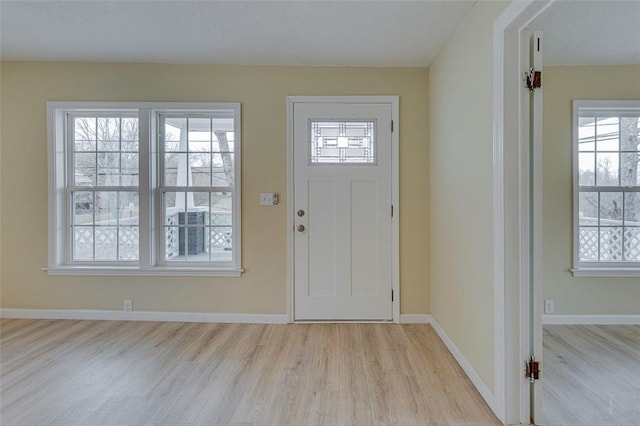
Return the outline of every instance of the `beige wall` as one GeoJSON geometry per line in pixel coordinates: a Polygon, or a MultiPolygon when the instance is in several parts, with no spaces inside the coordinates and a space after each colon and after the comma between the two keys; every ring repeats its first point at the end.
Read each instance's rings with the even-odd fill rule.
{"type": "Polygon", "coordinates": [[[492,246],[493,242],[492,213],[492,96],[493,62],[492,33],[493,22],[508,4],[501,2],[477,2],[429,69],[430,141],[429,151],[431,275],[432,314],[490,390],[494,389],[493,267],[492,246]]]}
{"type": "Polygon", "coordinates": [[[640,278],[573,278],[568,270],[572,265],[572,177],[571,173],[572,125],[572,100],[640,99],[640,65],[630,66],[613,66],[545,67],[543,74],[543,207],[544,299],[555,299],[556,314],[640,314],[640,278]]]}
{"type": "Polygon", "coordinates": [[[1,306],[7,308],[92,309],[121,309],[123,298],[132,298],[135,310],[229,313],[286,313],[286,95],[400,95],[400,233],[401,313],[429,313],[428,235],[428,211],[427,163],[428,71],[423,68],[323,68],[87,63],[34,63],[6,62],[1,64],[1,167],[2,239],[1,306]],[[41,270],[47,264],[47,171],[46,100],[87,101],[230,101],[242,103],[243,147],[243,263],[246,273],[240,278],[54,277],[41,270]],[[283,201],[275,207],[259,207],[259,192],[280,192],[283,201]]]}

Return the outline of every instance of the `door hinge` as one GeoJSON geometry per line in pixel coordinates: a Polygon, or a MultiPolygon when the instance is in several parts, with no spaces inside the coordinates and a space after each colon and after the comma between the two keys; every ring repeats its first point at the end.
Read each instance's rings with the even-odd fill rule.
{"type": "Polygon", "coordinates": [[[394,207],[395,206],[391,205],[391,217],[395,216],[394,215],[394,207]]]}
{"type": "Polygon", "coordinates": [[[394,291],[392,288],[391,293],[391,300],[393,303],[394,299],[394,291]]]}
{"type": "Polygon", "coordinates": [[[534,68],[530,68],[527,72],[525,72],[523,80],[525,81],[525,85],[530,91],[534,91],[537,88],[541,88],[541,71],[535,71],[534,68]]]}
{"type": "Polygon", "coordinates": [[[394,122],[392,119],[391,124],[391,131],[393,134],[394,128],[394,122]]]}
{"type": "Polygon", "coordinates": [[[535,380],[539,380],[540,371],[539,366],[539,362],[535,361],[535,357],[531,356],[528,361],[525,361],[525,377],[528,378],[531,383],[535,383],[535,380]]]}

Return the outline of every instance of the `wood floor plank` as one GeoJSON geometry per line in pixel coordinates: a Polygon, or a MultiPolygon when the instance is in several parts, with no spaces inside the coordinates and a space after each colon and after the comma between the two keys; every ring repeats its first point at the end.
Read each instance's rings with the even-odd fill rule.
{"type": "MultiPolygon", "coordinates": [[[[401,425],[498,424],[497,420],[429,325],[367,324],[216,324],[106,321],[4,320],[0,321],[0,424],[5,425],[131,425],[154,424],[303,426],[308,425],[401,425]]],[[[636,386],[632,381],[625,381],[628,387],[636,386]]]]}
{"type": "Polygon", "coordinates": [[[543,421],[545,425],[640,425],[640,326],[632,325],[611,326],[597,325],[545,325],[543,339],[544,351],[543,382],[543,421]]]}

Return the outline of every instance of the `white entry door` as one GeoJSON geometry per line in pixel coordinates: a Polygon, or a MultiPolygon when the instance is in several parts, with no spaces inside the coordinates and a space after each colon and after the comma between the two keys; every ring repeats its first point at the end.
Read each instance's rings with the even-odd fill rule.
{"type": "Polygon", "coordinates": [[[391,320],[392,314],[392,103],[334,103],[294,102],[293,107],[294,201],[294,319],[299,320],[391,320]]]}

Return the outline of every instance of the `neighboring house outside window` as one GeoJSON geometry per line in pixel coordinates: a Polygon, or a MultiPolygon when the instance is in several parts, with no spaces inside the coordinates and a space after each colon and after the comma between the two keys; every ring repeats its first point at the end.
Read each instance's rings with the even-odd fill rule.
{"type": "Polygon", "coordinates": [[[574,101],[573,107],[574,207],[574,276],[640,276],[640,101],[574,101]]]}
{"type": "Polygon", "coordinates": [[[162,103],[112,103],[50,102],[48,106],[49,120],[49,198],[50,218],[48,271],[52,274],[126,275],[207,275],[240,276],[240,104],[162,103]]]}

